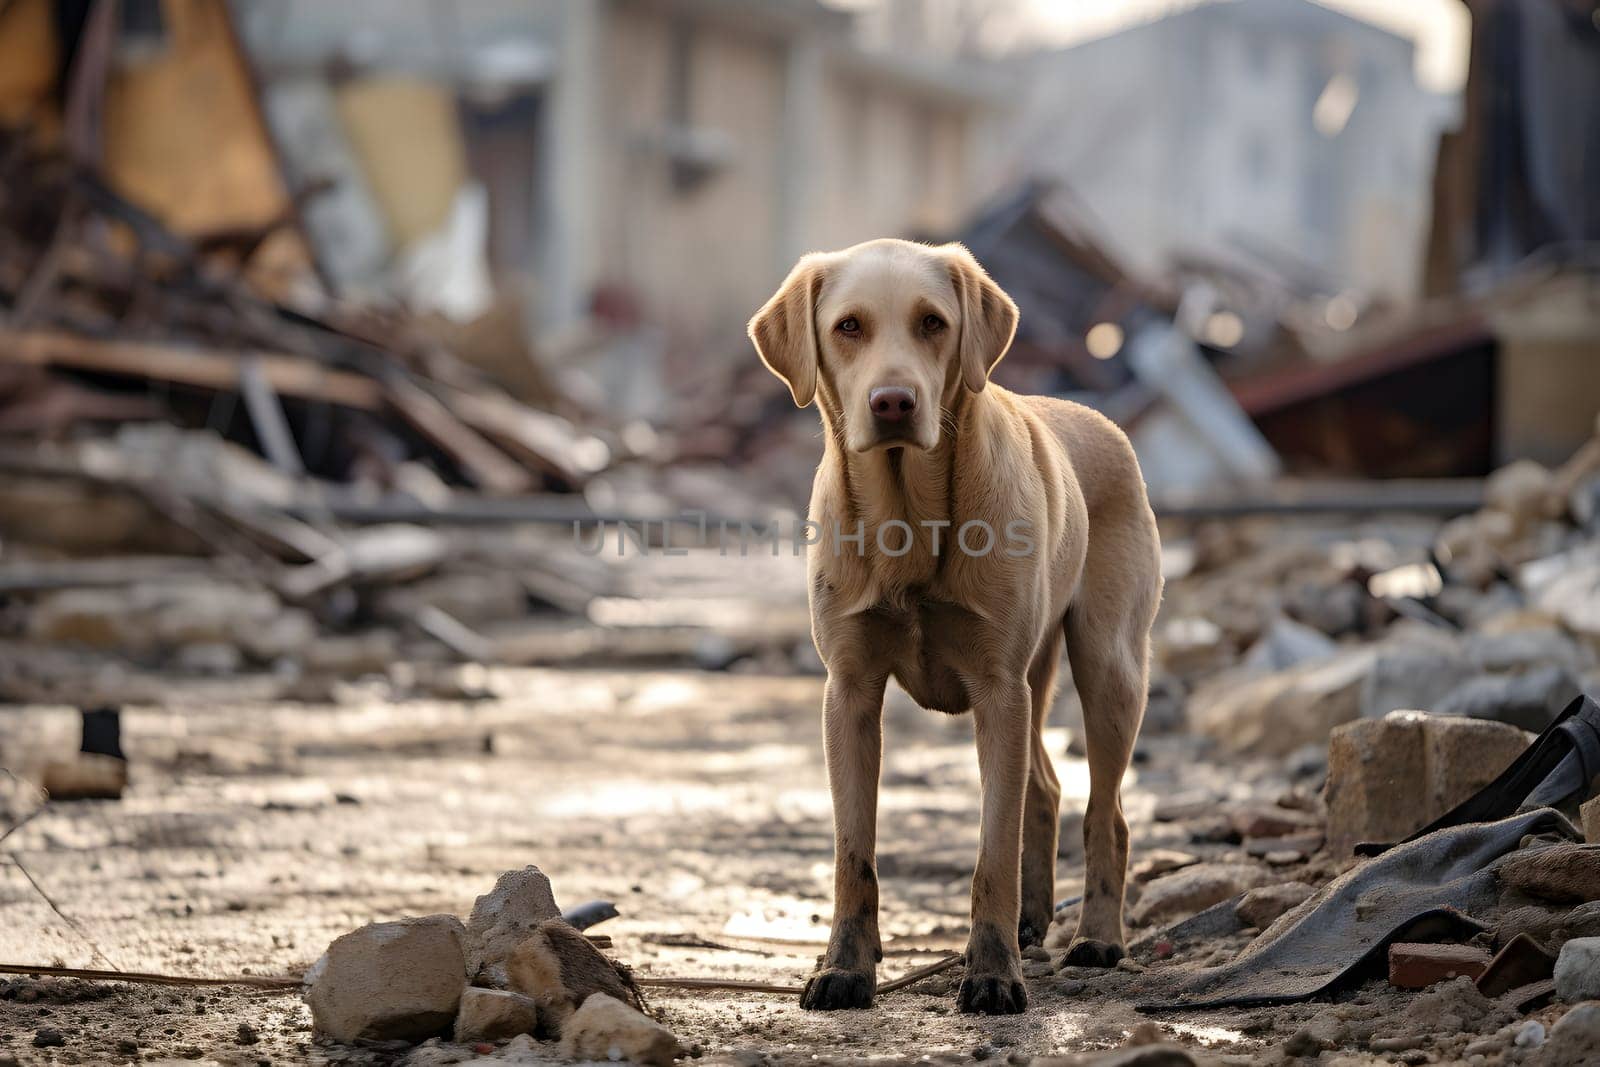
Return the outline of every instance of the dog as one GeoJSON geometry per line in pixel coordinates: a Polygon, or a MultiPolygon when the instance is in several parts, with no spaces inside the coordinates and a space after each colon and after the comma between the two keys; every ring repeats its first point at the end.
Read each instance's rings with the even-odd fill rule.
{"type": "Polygon", "coordinates": [[[814,641],[825,667],[824,738],[835,831],[835,911],[827,949],[803,987],[802,1007],[823,1010],[869,1007],[881,952],[875,848],[883,696],[890,676],[925,708],[954,713],[972,710],[982,793],[980,843],[972,887],[971,926],[956,1004],[964,1012],[1011,1014],[1026,1010],[1020,948],[1041,942],[1052,920],[1060,790],[1043,737],[1064,642],[1082,706],[1091,783],[1084,823],[1086,882],[1081,914],[1064,963],[1110,968],[1125,953],[1122,915],[1129,840],[1119,792],[1147,701],[1149,635],[1162,590],[1158,533],[1134,451],[1122,430],[1090,408],[1052,398],[1020,395],[989,383],[990,372],[1012,344],[1018,308],[964,247],[885,239],[803,257],[747,328],[760,357],[802,408],[816,400],[825,433],[808,514],[818,535],[808,548],[809,599],[814,641]]]}

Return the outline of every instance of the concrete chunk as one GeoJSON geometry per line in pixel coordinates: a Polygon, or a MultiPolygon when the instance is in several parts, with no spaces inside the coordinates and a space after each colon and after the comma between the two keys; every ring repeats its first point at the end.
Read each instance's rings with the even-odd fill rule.
{"type": "Polygon", "coordinates": [[[624,1061],[656,1067],[667,1067],[686,1051],[669,1030],[626,1003],[604,993],[593,993],[562,1027],[561,1052],[565,1058],[598,1061],[624,1061]]]}
{"type": "Polygon", "coordinates": [[[1587,937],[1568,941],[1562,947],[1556,963],[1554,974],[1558,997],[1567,1002],[1600,999],[1600,937],[1587,937]]]}
{"type": "Polygon", "coordinates": [[[537,866],[530,866],[505,872],[498,879],[490,892],[477,898],[467,923],[468,971],[476,979],[486,979],[496,985],[504,985],[503,976],[489,972],[501,966],[519,944],[526,939],[540,923],[560,917],[560,910],[555,901],[549,880],[537,866]]]}
{"type": "Polygon", "coordinates": [[[461,1044],[498,1041],[532,1032],[537,1024],[537,1006],[530,997],[510,991],[468,987],[463,993],[454,1028],[454,1042],[461,1044]]]}
{"type": "Polygon", "coordinates": [[[1328,782],[1326,792],[1328,812],[1327,843],[1335,855],[1346,855],[1358,841],[1400,841],[1489,783],[1524,750],[1532,737],[1515,727],[1496,722],[1429,715],[1421,712],[1401,711],[1373,720],[1365,719],[1336,728],[1330,737],[1328,782]]]}
{"type": "Polygon", "coordinates": [[[1153,879],[1145,887],[1130,917],[1134,924],[1142,926],[1185,917],[1273,880],[1272,872],[1247,864],[1202,863],[1153,879]]]}
{"type": "Polygon", "coordinates": [[[371,924],[337,938],[308,974],[306,996],[316,1033],[339,1041],[372,1040],[419,1040],[449,1031],[467,984],[462,923],[452,915],[432,916],[371,924]]]}
{"type": "Polygon", "coordinates": [[[1264,930],[1282,915],[1304,902],[1315,892],[1314,887],[1298,882],[1289,882],[1253,889],[1245,893],[1236,906],[1237,915],[1244,924],[1264,930]]]}

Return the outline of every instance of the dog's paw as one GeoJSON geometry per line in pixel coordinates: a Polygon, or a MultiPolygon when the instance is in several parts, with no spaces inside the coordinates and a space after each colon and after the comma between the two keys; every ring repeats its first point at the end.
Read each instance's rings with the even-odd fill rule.
{"type": "Polygon", "coordinates": [[[1026,1010],[1028,1002],[1025,988],[1021,981],[1009,975],[989,975],[973,974],[962,979],[957,996],[957,1010],[966,1013],[991,1014],[997,1015],[1020,1014],[1026,1010]]]}
{"type": "Polygon", "coordinates": [[[815,973],[807,979],[801,994],[801,1008],[808,1010],[827,1011],[868,1008],[872,1004],[875,991],[874,975],[828,967],[815,973]]]}
{"type": "Polygon", "coordinates": [[[1104,968],[1113,968],[1125,955],[1125,950],[1121,945],[1087,938],[1079,938],[1072,942],[1063,958],[1061,966],[1074,966],[1104,968]]]}

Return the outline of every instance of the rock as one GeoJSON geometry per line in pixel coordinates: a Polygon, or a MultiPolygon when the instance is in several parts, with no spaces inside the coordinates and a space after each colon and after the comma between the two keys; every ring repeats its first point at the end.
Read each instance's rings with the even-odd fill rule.
{"type": "Polygon", "coordinates": [[[1337,652],[1339,646],[1321,631],[1280,616],[1271,622],[1262,636],[1247,652],[1242,661],[1244,665],[1273,671],[1285,669],[1306,662],[1327,658],[1337,652]]]}
{"type": "Polygon", "coordinates": [[[1547,1040],[1537,1060],[1539,1067],[1590,1067],[1600,1061],[1600,1001],[1590,1001],[1575,1006],[1559,1019],[1549,1031],[1547,1040]]]}
{"type": "Polygon", "coordinates": [[[1187,722],[1185,708],[1187,693],[1181,681],[1171,674],[1157,673],[1151,677],[1145,715],[1141,727],[1141,736],[1162,735],[1186,730],[1187,722]]]}
{"type": "Polygon", "coordinates": [[[1600,1000],[1600,936],[1570,940],[1563,945],[1557,959],[1554,974],[1557,994],[1561,999],[1570,1003],[1586,1000],[1600,1000]]]}
{"type": "MultiPolygon", "coordinates": [[[[531,865],[502,873],[490,892],[477,898],[467,922],[468,971],[477,980],[492,968],[499,968],[521,942],[525,940],[540,923],[560,917],[560,910],[555,901],[549,880],[537,867],[531,865]]],[[[504,986],[497,973],[491,980],[493,984],[504,986]]]]}
{"type": "Polygon", "coordinates": [[[1475,980],[1488,968],[1491,958],[1487,952],[1477,946],[1456,944],[1396,943],[1390,945],[1388,953],[1390,986],[1405,989],[1423,989],[1462,976],[1475,980]]]}
{"type": "Polygon", "coordinates": [[[1582,804],[1580,811],[1580,818],[1586,841],[1591,844],[1600,844],[1600,796],[1596,796],[1582,804]]]}
{"type": "Polygon", "coordinates": [[[1137,905],[1133,908],[1130,917],[1133,923],[1140,926],[1163,922],[1193,914],[1272,880],[1271,873],[1251,864],[1201,863],[1154,879],[1146,885],[1137,905]]]}
{"type": "Polygon", "coordinates": [[[564,1058],[595,1061],[618,1061],[666,1067],[686,1051],[671,1031],[643,1014],[634,1007],[605,993],[598,992],[588,996],[562,1027],[561,1051],[564,1058]]]}
{"type": "Polygon", "coordinates": [[[1525,564],[1517,573],[1517,581],[1532,606],[1557,618],[1568,629],[1593,644],[1600,640],[1600,541],[1589,541],[1563,552],[1525,564]]]}
{"type": "Polygon", "coordinates": [[[36,1048],[55,1048],[64,1047],[66,1043],[64,1034],[59,1030],[51,1028],[41,1028],[36,1031],[32,1041],[32,1046],[36,1048]]]}
{"type": "Polygon", "coordinates": [[[543,921],[512,953],[505,963],[510,988],[533,998],[545,1025],[559,1030],[570,1015],[593,994],[602,993],[640,1009],[642,1005],[631,982],[578,931],[560,919],[543,921]]]}
{"type": "Polygon", "coordinates": [[[1600,846],[1562,842],[1545,847],[1520,850],[1503,859],[1496,872],[1500,882],[1536,898],[1564,903],[1583,903],[1600,899],[1600,846]]]}
{"type": "Polygon", "coordinates": [[[1314,887],[1298,882],[1289,882],[1276,885],[1264,886],[1247,891],[1239,901],[1235,909],[1242,924],[1264,930],[1283,914],[1298,906],[1315,893],[1314,887]]]}
{"type": "Polygon", "coordinates": [[[1558,518],[1564,512],[1566,504],[1564,497],[1558,490],[1555,477],[1550,470],[1533,460],[1519,459],[1489,474],[1484,486],[1484,507],[1511,516],[1519,528],[1547,519],[1558,518]]]}
{"type": "Polygon", "coordinates": [[[240,1022],[237,1027],[235,1034],[235,1043],[242,1046],[253,1045],[259,1043],[259,1036],[256,1030],[247,1022],[240,1022]]]}
{"type": "Polygon", "coordinates": [[[1313,814],[1272,805],[1252,805],[1236,809],[1229,814],[1233,827],[1241,838],[1282,838],[1321,832],[1323,828],[1323,818],[1313,814]]]}
{"type": "Polygon", "coordinates": [[[1564,666],[1537,667],[1521,675],[1487,675],[1470,680],[1444,696],[1430,710],[1435,713],[1504,722],[1538,733],[1548,726],[1581,689],[1581,682],[1564,666]]]}
{"type": "Polygon", "coordinates": [[[1194,731],[1214,739],[1228,751],[1240,754],[1284,757],[1309,743],[1324,744],[1331,728],[1357,718],[1363,686],[1375,659],[1371,649],[1350,649],[1329,657],[1263,676],[1244,668],[1225,671],[1204,681],[1191,696],[1188,713],[1194,731]]]}
{"type": "Polygon", "coordinates": [[[53,800],[119,799],[127,786],[128,767],[125,759],[99,753],[79,752],[68,759],[52,761],[45,765],[41,784],[53,800]]]}
{"type": "Polygon", "coordinates": [[[1463,643],[1463,652],[1478,669],[1491,673],[1505,673],[1540,666],[1558,666],[1575,673],[1583,671],[1593,665],[1594,656],[1545,615],[1513,612],[1493,630],[1482,630],[1468,634],[1463,643]]]}
{"type": "Polygon", "coordinates": [[[453,1033],[455,1043],[493,1042],[532,1032],[537,1024],[537,1006],[531,998],[519,993],[503,990],[479,988],[467,988],[462,995],[453,1033]]]}
{"type": "Polygon", "coordinates": [[[1232,650],[1227,646],[1225,634],[1216,623],[1202,617],[1180,617],[1166,622],[1155,633],[1156,658],[1165,670],[1182,675],[1212,669],[1231,658],[1232,650]]]}
{"type": "Polygon", "coordinates": [[[1330,740],[1326,795],[1328,811],[1327,844],[1337,857],[1346,855],[1360,841],[1400,841],[1494,779],[1527,745],[1532,738],[1513,726],[1489,721],[1427,715],[1419,712],[1396,712],[1378,720],[1365,719],[1336,728],[1330,740]]]}
{"type": "Polygon", "coordinates": [[[1159,848],[1144,853],[1131,867],[1130,874],[1133,880],[1138,883],[1144,883],[1154,878],[1199,863],[1199,857],[1191,853],[1169,849],[1159,848]]]}
{"type": "Polygon", "coordinates": [[[438,915],[368,925],[338,938],[307,975],[306,1001],[311,1008],[315,1032],[338,1041],[375,1040],[418,1040],[449,1031],[467,983],[464,943],[466,930],[455,916],[438,915]]]}
{"type": "Polygon", "coordinates": [[[1474,673],[1469,661],[1463,656],[1451,651],[1403,646],[1378,653],[1360,694],[1360,717],[1367,719],[1381,718],[1393,711],[1411,709],[1430,709],[1474,673]]]}
{"type": "Polygon", "coordinates": [[[1513,1040],[1514,1046],[1520,1048],[1537,1048],[1544,1043],[1546,1036],[1546,1028],[1537,1020],[1528,1020],[1519,1027],[1513,1040]]]}
{"type": "Polygon", "coordinates": [[[303,664],[306,671],[345,677],[385,673],[400,656],[399,636],[394,630],[373,629],[347,635],[325,635],[306,648],[303,664]]]}
{"type": "Polygon", "coordinates": [[[263,663],[303,651],[317,636],[312,616],[299,608],[285,608],[276,595],[267,590],[225,582],[185,579],[140,583],[117,589],[70,589],[47,595],[36,603],[28,618],[28,632],[35,640],[113,650],[138,655],[172,652],[190,645],[235,645],[263,663]]]}

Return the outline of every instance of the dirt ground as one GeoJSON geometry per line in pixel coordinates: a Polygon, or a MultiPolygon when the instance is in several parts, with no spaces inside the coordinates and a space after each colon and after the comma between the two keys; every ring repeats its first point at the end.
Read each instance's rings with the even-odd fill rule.
{"type": "MultiPolygon", "coordinates": [[[[797,984],[826,938],[832,840],[818,725],[819,679],[679,671],[621,673],[523,670],[488,673],[490,700],[388,702],[351,690],[339,704],[227,704],[200,690],[164,707],[128,708],[123,717],[133,785],[121,802],[56,803],[6,842],[81,933],[55,914],[14,865],[0,872],[0,959],[197,975],[299,975],[334,937],[368,921],[439,912],[465,913],[502,870],[534,862],[549,874],[564,907],[597,897],[615,900],[622,916],[600,928],[615,939],[614,954],[646,976],[712,976],[797,984]]],[[[882,998],[870,1012],[802,1013],[793,996],[652,990],[661,1017],[708,1062],[961,1062],[1120,1046],[1143,1021],[1123,995],[1134,972],[1055,972],[1046,960],[1029,960],[1029,1013],[997,1020],[956,1014],[951,972],[882,998]]],[[[405,1049],[319,1046],[296,995],[17,978],[0,985],[0,1047],[19,1063],[97,1063],[173,1059],[225,1062],[392,1061],[405,1049]],[[44,1030],[61,1031],[62,1046],[34,1047],[44,1030]]],[[[976,835],[977,782],[969,719],[924,712],[900,695],[889,703],[881,826],[885,979],[962,947],[976,835]]],[[[1187,737],[1146,740],[1124,791],[1138,859],[1157,846],[1194,846],[1153,817],[1157,804],[1204,789],[1235,798],[1284,788],[1275,764],[1213,766],[1187,737]]],[[[1162,1018],[1165,1036],[1223,1054],[1277,1061],[1284,1038],[1325,1004],[1298,1009],[1162,1018]]],[[[59,748],[78,725],[71,709],[28,708],[4,717],[0,742],[13,760],[59,748]]],[[[1077,894],[1082,875],[1077,826],[1088,784],[1083,760],[1060,754],[1064,833],[1058,897],[1077,894]]],[[[1357,996],[1368,1013],[1401,1006],[1376,986],[1357,996]]],[[[1240,935],[1207,951],[1224,955],[1245,942],[1240,935]]],[[[1062,754],[1069,731],[1060,727],[1051,739],[1062,754]]]]}

